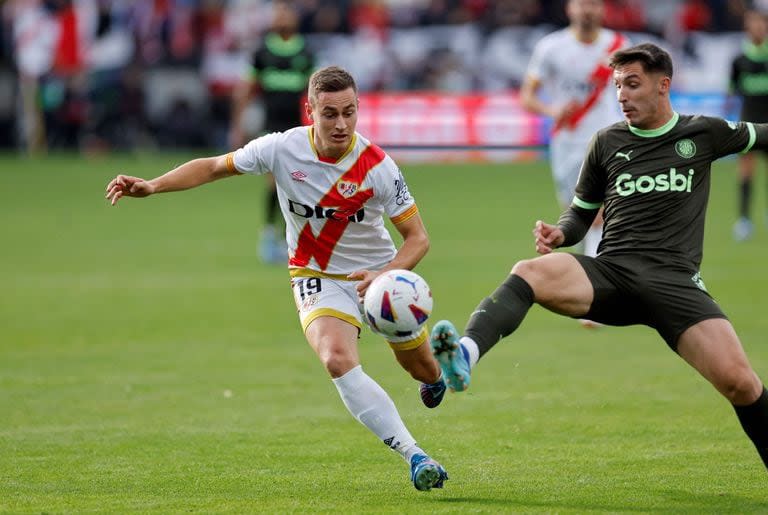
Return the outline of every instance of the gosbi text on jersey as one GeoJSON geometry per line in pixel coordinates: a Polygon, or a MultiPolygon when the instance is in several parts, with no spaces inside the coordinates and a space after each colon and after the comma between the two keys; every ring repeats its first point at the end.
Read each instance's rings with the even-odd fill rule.
{"type": "Polygon", "coordinates": [[[396,224],[404,222],[418,211],[400,171],[392,159],[381,149],[356,133],[347,152],[335,162],[327,162],[319,157],[313,143],[311,127],[298,127],[281,133],[273,133],[254,140],[228,156],[229,168],[242,173],[254,174],[273,173],[276,182],[280,207],[286,222],[286,237],[289,249],[291,276],[317,275],[343,278],[353,271],[365,269],[380,269],[392,260],[397,250],[384,224],[384,214],[396,224]]]}

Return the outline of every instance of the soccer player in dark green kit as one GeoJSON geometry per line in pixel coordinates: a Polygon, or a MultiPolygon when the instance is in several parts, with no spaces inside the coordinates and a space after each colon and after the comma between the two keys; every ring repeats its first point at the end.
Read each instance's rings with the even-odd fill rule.
{"type": "MultiPolygon", "coordinates": [[[[286,0],[277,0],[272,4],[273,18],[270,31],[265,34],[260,47],[253,53],[247,78],[236,87],[233,94],[233,105],[230,136],[230,145],[234,149],[244,145],[250,137],[246,137],[242,122],[243,114],[248,104],[253,86],[258,84],[265,115],[264,133],[284,132],[303,123],[301,114],[309,78],[314,70],[314,57],[305,39],[298,31],[299,13],[293,3],[286,0]]],[[[284,231],[277,231],[280,221],[278,195],[271,173],[268,177],[269,185],[266,200],[265,224],[261,237],[259,254],[262,260],[268,263],[285,264],[288,260],[284,231]]]]}
{"type": "Polygon", "coordinates": [[[610,63],[618,98],[626,121],[601,129],[593,139],[582,167],[574,199],[555,226],[538,221],[534,229],[536,251],[543,256],[516,263],[507,279],[473,313],[461,338],[450,321],[439,321],[432,330],[432,346],[449,387],[460,392],[469,386],[471,367],[502,338],[514,332],[534,302],[556,313],[618,326],[641,324],[655,328],[668,345],[710,382],[733,405],[744,430],[755,445],[764,463],[768,466],[768,392],[752,368],[731,323],[706,290],[698,270],[702,257],[705,214],[709,195],[711,162],[722,156],[752,149],[768,149],[768,126],[704,116],[679,115],[671,107],[669,96],[673,68],[669,54],[653,44],[643,44],[613,53],[610,63]],[[602,204],[604,208],[604,234],[596,258],[552,250],[574,244],[581,240],[602,204]]]}
{"type": "MultiPolygon", "coordinates": [[[[765,14],[755,10],[746,12],[744,19],[744,27],[747,38],[744,42],[742,54],[736,57],[732,63],[730,81],[730,92],[742,98],[740,120],[745,121],[764,123],[768,122],[768,19],[765,14]]],[[[739,161],[739,217],[733,229],[734,238],[738,241],[749,239],[754,231],[750,212],[753,178],[756,165],[755,152],[742,155],[739,161]]]]}

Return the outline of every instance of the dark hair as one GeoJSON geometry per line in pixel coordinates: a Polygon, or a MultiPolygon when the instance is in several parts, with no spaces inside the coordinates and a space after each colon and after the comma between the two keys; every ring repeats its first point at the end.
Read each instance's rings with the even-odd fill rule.
{"type": "Polygon", "coordinates": [[[620,50],[612,54],[609,64],[611,68],[614,68],[636,62],[640,62],[643,68],[646,73],[652,73],[656,72],[661,73],[670,78],[673,76],[673,65],[672,60],[668,52],[656,45],[651,43],[644,43],[620,50]]]}
{"type": "Polygon", "coordinates": [[[310,101],[314,101],[319,93],[326,92],[337,92],[352,88],[357,94],[357,87],[353,77],[347,71],[340,67],[336,66],[329,66],[318,70],[312,74],[309,80],[308,93],[310,101]]]}

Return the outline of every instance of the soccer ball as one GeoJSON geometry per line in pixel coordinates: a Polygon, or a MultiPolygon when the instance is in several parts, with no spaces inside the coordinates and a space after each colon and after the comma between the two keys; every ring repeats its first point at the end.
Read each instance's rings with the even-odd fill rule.
{"type": "Polygon", "coordinates": [[[416,336],[426,322],[433,308],[433,300],[429,286],[421,276],[409,270],[398,269],[385,272],[378,276],[367,289],[364,300],[365,317],[372,330],[382,335],[392,337],[406,337],[412,335],[416,336]]]}

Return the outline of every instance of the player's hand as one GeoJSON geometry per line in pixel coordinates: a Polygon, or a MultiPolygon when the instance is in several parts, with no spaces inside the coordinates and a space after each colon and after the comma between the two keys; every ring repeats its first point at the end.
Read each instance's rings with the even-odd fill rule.
{"type": "Polygon", "coordinates": [[[555,225],[545,223],[540,220],[536,222],[533,232],[535,239],[535,244],[536,252],[543,255],[548,254],[561,245],[564,240],[564,235],[561,229],[555,225]]]}
{"type": "Polygon", "coordinates": [[[364,300],[365,293],[373,280],[381,274],[381,271],[361,270],[350,273],[346,278],[359,281],[356,288],[360,301],[364,300]]]}
{"type": "Polygon", "coordinates": [[[124,175],[118,175],[107,185],[105,198],[110,201],[111,205],[115,205],[122,196],[137,197],[145,197],[154,193],[154,188],[149,181],[136,177],[124,175]]]}

